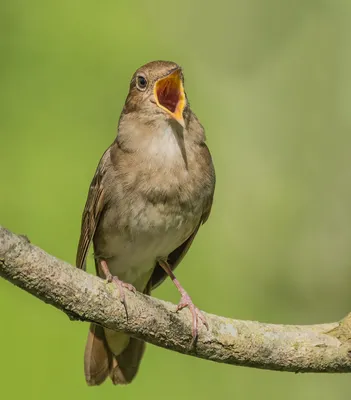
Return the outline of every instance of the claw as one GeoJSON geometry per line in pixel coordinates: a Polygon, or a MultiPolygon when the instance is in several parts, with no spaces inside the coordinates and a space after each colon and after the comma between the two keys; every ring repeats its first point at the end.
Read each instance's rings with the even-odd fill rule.
{"type": "Polygon", "coordinates": [[[136,290],[134,286],[128,283],[121,281],[117,276],[113,276],[111,282],[115,284],[117,287],[119,291],[121,299],[121,301],[125,307],[126,308],[125,294],[125,290],[123,289],[126,289],[134,293],[135,295],[136,291],[136,290]]]}
{"type": "Polygon", "coordinates": [[[186,307],[188,307],[192,315],[192,334],[193,340],[192,338],[191,347],[195,343],[198,337],[198,321],[200,320],[207,329],[208,331],[209,327],[205,317],[204,316],[200,310],[195,306],[190,297],[186,292],[184,292],[178,305],[177,306],[176,310],[177,312],[182,309],[186,307]]]}
{"type": "Polygon", "coordinates": [[[102,271],[105,275],[106,279],[108,283],[113,283],[117,286],[120,295],[121,301],[125,309],[128,318],[127,304],[126,306],[125,295],[125,289],[129,290],[135,294],[136,292],[136,288],[131,284],[121,281],[117,276],[113,276],[110,272],[106,262],[107,261],[101,260],[100,264],[101,266],[102,271]]]}
{"type": "Polygon", "coordinates": [[[162,258],[159,258],[158,261],[159,264],[170,277],[177,288],[181,295],[181,299],[176,309],[176,312],[186,307],[188,307],[192,315],[192,335],[191,348],[195,344],[198,337],[198,321],[199,319],[208,330],[209,328],[208,324],[204,316],[199,309],[195,306],[190,297],[184,289],[176,278],[166,259],[162,258]]]}

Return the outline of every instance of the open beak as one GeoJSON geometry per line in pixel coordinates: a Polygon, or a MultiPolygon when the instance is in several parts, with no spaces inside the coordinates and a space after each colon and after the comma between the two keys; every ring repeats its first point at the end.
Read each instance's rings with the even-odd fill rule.
{"type": "Polygon", "coordinates": [[[185,126],[183,115],[183,111],[186,105],[186,101],[180,69],[178,69],[173,72],[167,76],[156,81],[154,89],[154,93],[157,105],[168,113],[184,128],[185,126]]]}

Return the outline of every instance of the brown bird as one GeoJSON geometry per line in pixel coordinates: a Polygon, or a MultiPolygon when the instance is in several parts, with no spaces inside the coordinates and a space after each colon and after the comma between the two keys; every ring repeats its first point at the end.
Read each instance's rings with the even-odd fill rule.
{"type": "MultiPolygon", "coordinates": [[[[205,222],[210,214],[215,184],[215,174],[210,153],[205,143],[204,129],[190,108],[185,91],[182,69],[174,62],[154,61],[143,66],[134,73],[130,85],[130,89],[119,121],[117,137],[101,158],[91,184],[82,218],[81,234],[78,247],[76,263],[77,267],[85,269],[88,249],[91,241],[93,242],[95,264],[97,274],[116,284],[120,291],[121,301],[125,304],[124,289],[142,292],[148,294],[169,275],[182,295],[177,310],[188,306],[192,314],[193,330],[193,340],[197,337],[199,319],[207,326],[205,319],[172,272],[187,252],[201,224],[205,222]]],[[[88,385],[99,385],[109,376],[114,384],[125,384],[131,382],[137,372],[145,347],[145,343],[130,336],[91,324],[85,351],[84,361],[85,377],[88,385]]]]}

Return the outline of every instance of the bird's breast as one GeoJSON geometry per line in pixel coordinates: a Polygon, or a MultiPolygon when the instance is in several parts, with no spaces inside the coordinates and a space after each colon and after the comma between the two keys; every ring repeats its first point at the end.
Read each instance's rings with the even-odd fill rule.
{"type": "Polygon", "coordinates": [[[187,209],[175,204],[149,202],[142,196],[134,196],[133,201],[127,202],[123,213],[118,213],[120,218],[116,218],[116,214],[111,210],[106,212],[99,226],[99,231],[104,230],[104,235],[98,234],[99,239],[95,251],[98,257],[106,259],[112,273],[121,279],[134,285],[137,289],[142,291],[150,278],[157,259],[161,257],[166,257],[186,240],[193,232],[202,217],[199,209],[197,213],[193,208],[187,209]]]}
{"type": "Polygon", "coordinates": [[[114,173],[106,178],[108,191],[106,207],[100,219],[94,241],[95,253],[98,257],[107,259],[111,272],[121,279],[133,284],[139,290],[143,290],[151,275],[157,258],[166,257],[189,238],[200,222],[209,193],[208,185],[203,177],[208,175],[197,161],[199,148],[186,143],[178,143],[173,133],[167,131],[147,143],[142,152],[124,153],[115,166],[114,173]]]}

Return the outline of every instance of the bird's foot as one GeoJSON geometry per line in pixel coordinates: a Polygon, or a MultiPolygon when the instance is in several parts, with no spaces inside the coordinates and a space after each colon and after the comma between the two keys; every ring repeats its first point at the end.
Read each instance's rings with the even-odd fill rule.
{"type": "Polygon", "coordinates": [[[125,282],[121,280],[116,276],[113,276],[110,271],[105,260],[101,260],[100,263],[102,271],[104,274],[108,283],[114,283],[118,289],[119,291],[121,301],[127,313],[127,310],[125,298],[125,292],[124,288],[134,293],[136,293],[136,288],[131,284],[125,282]]]}
{"type": "Polygon", "coordinates": [[[192,317],[192,338],[191,347],[195,343],[198,337],[198,327],[199,319],[207,329],[208,331],[209,327],[208,324],[206,320],[206,319],[202,313],[194,304],[190,296],[183,290],[182,293],[181,299],[176,309],[177,312],[182,309],[186,307],[188,307],[191,313],[192,317]]]}
{"type": "Polygon", "coordinates": [[[181,295],[181,299],[176,309],[176,312],[186,307],[188,307],[191,313],[192,317],[192,335],[191,348],[195,344],[198,337],[198,325],[199,319],[207,329],[208,331],[209,327],[205,317],[202,313],[194,304],[191,298],[183,288],[180,283],[176,278],[166,259],[162,258],[159,258],[158,261],[159,264],[170,277],[181,295]]]}
{"type": "Polygon", "coordinates": [[[117,287],[119,291],[120,295],[121,301],[125,308],[126,308],[125,294],[125,290],[123,289],[126,289],[134,293],[135,295],[136,291],[136,288],[132,285],[123,281],[122,281],[116,276],[112,276],[112,275],[107,278],[108,282],[110,282],[114,283],[117,287]]]}

